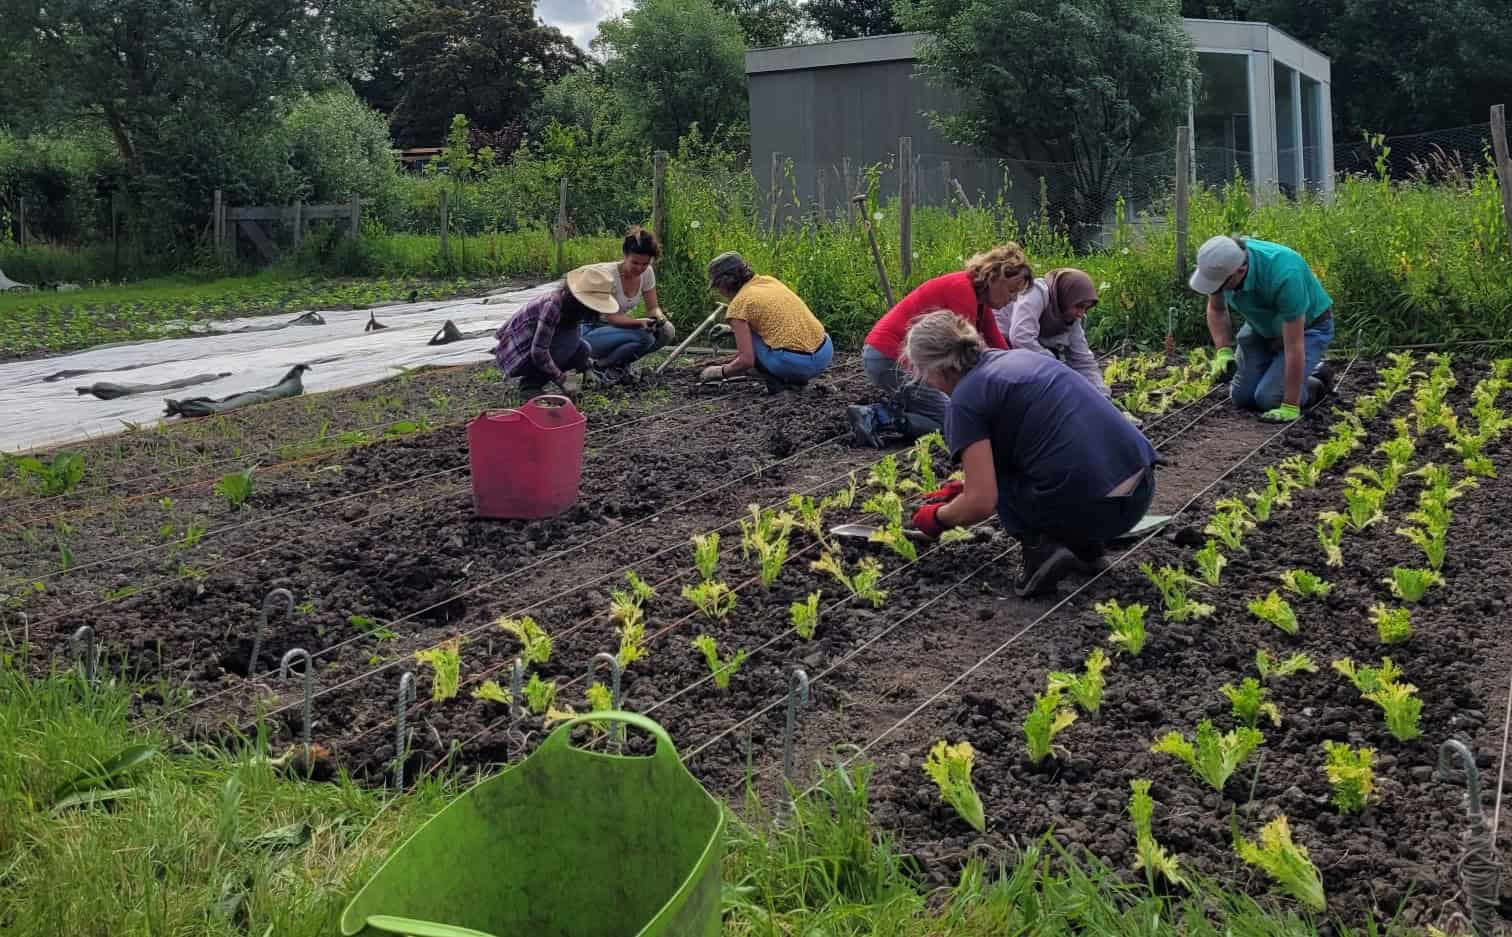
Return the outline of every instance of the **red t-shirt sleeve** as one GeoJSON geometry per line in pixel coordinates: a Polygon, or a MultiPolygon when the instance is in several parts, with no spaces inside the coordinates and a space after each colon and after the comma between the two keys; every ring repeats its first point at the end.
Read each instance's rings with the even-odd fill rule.
{"type": "MultiPolygon", "coordinates": [[[[906,296],[878,321],[866,338],[866,343],[888,357],[896,360],[901,358],[907,331],[917,316],[927,311],[946,309],[977,325],[978,305],[975,291],[968,273],[962,271],[934,278],[922,284],[906,296]]],[[[1008,348],[993,321],[994,348],[1008,348]]],[[[991,344],[993,339],[983,330],[984,337],[991,344]]],[[[992,320],[990,312],[985,317],[992,320]]]]}

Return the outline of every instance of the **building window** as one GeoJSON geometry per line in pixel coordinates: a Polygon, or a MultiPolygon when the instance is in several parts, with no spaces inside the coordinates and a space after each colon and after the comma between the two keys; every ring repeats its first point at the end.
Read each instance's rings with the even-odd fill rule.
{"type": "Polygon", "coordinates": [[[1198,56],[1201,83],[1193,113],[1196,176],[1200,182],[1211,185],[1221,185],[1231,180],[1237,171],[1246,179],[1253,179],[1252,144],[1250,112],[1249,57],[1248,53],[1202,52],[1198,56]]]}
{"type": "Polygon", "coordinates": [[[1301,79],[1302,107],[1303,159],[1305,183],[1309,191],[1317,193],[1324,189],[1324,154],[1322,148],[1323,89],[1321,83],[1304,75],[1301,79]]]}
{"type": "Polygon", "coordinates": [[[1300,104],[1294,92],[1294,69],[1275,61],[1274,66],[1275,116],[1277,144],[1277,177],[1280,190],[1290,197],[1296,197],[1301,181],[1298,174],[1299,156],[1298,130],[1300,125],[1298,109],[1300,104]]]}

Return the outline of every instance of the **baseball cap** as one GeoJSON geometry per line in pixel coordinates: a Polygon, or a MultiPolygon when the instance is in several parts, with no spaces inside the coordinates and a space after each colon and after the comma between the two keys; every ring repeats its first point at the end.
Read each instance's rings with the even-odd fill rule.
{"type": "Polygon", "coordinates": [[[601,315],[609,315],[619,312],[619,305],[614,293],[613,274],[602,264],[591,264],[574,269],[567,274],[566,280],[568,288],[574,297],[590,310],[601,315]]]}
{"type": "Polygon", "coordinates": [[[1189,281],[1190,288],[1198,293],[1209,295],[1217,293],[1224,282],[1246,263],[1247,257],[1245,249],[1232,237],[1220,235],[1206,240],[1198,250],[1196,268],[1189,281]]]}
{"type": "Polygon", "coordinates": [[[707,272],[711,287],[716,279],[724,275],[736,273],[748,266],[738,252],[732,251],[727,251],[715,257],[707,266],[707,272]]]}

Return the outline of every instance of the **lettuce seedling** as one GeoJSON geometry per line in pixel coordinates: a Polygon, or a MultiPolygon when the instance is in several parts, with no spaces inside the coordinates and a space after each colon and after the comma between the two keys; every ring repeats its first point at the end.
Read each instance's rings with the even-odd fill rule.
{"type": "Polygon", "coordinates": [[[948,529],[942,533],[939,539],[939,543],[946,544],[971,541],[976,538],[970,528],[962,527],[948,529]]]}
{"type": "MultiPolygon", "coordinates": [[[[1446,556],[1446,541],[1447,529],[1443,526],[1436,524],[1432,526],[1417,526],[1397,528],[1395,532],[1413,543],[1424,555],[1425,560],[1431,570],[1440,570],[1446,556]]],[[[1420,517],[1425,521],[1429,520],[1429,516],[1425,511],[1413,512],[1412,517],[1420,517]]]]}
{"type": "Polygon", "coordinates": [[[823,516],[826,504],[817,504],[812,497],[792,493],[789,498],[789,505],[796,513],[795,525],[819,542],[824,542],[825,534],[823,516]]]}
{"type": "Polygon", "coordinates": [[[1381,581],[1389,585],[1392,592],[1396,597],[1410,603],[1417,603],[1423,599],[1429,588],[1446,584],[1443,576],[1435,570],[1398,567],[1393,567],[1391,576],[1381,581]]]}
{"type": "Polygon", "coordinates": [[[1389,608],[1378,603],[1370,609],[1371,618],[1377,628],[1379,638],[1383,644],[1393,644],[1405,642],[1411,638],[1412,631],[1410,610],[1405,608],[1389,608]]]}
{"type": "Polygon", "coordinates": [[[614,710],[611,690],[601,682],[593,682],[585,692],[589,712],[605,712],[614,710]]]}
{"type": "Polygon", "coordinates": [[[1316,673],[1318,669],[1311,657],[1304,653],[1295,653],[1284,659],[1272,658],[1268,650],[1263,647],[1256,651],[1255,663],[1262,680],[1278,679],[1304,672],[1316,673]]]}
{"type": "Polygon", "coordinates": [[[896,457],[892,454],[888,454],[874,466],[868,476],[867,484],[881,489],[886,492],[896,492],[899,481],[899,469],[896,457]]]}
{"type": "Polygon", "coordinates": [[[1319,472],[1315,464],[1301,456],[1291,456],[1279,463],[1282,471],[1286,473],[1289,484],[1296,488],[1309,489],[1315,487],[1319,480],[1319,472]]]}
{"type": "Polygon", "coordinates": [[[895,491],[888,490],[880,492],[868,499],[863,506],[863,511],[868,514],[874,514],[881,518],[885,525],[897,526],[901,525],[903,506],[901,498],[895,491]]]}
{"type": "Polygon", "coordinates": [[[1332,591],[1332,585],[1326,581],[1308,571],[1298,569],[1287,571],[1281,574],[1281,582],[1287,590],[1303,598],[1325,597],[1332,591]]]}
{"type": "Polygon", "coordinates": [[[1368,486],[1357,478],[1352,477],[1345,480],[1347,488],[1345,495],[1348,522],[1351,528],[1357,531],[1362,531],[1374,524],[1384,522],[1386,518],[1381,509],[1386,493],[1381,489],[1368,486]]]}
{"type": "Polygon", "coordinates": [[[692,539],[695,557],[695,564],[703,580],[707,582],[712,580],[718,563],[720,535],[716,532],[710,532],[705,534],[695,535],[692,539]]]}
{"type": "Polygon", "coordinates": [[[859,488],[856,473],[852,472],[849,476],[847,487],[841,489],[824,499],[821,504],[821,510],[836,508],[847,510],[852,508],[858,495],[859,488]]]}
{"type": "Polygon", "coordinates": [[[736,595],[725,583],[716,580],[702,582],[695,585],[685,586],[682,591],[682,595],[711,620],[722,621],[730,614],[736,603],[736,595]]]}
{"type": "Polygon", "coordinates": [[[969,742],[963,741],[953,745],[941,740],[934,745],[923,765],[924,772],[938,787],[942,797],[971,827],[980,832],[985,831],[985,814],[983,805],[971,778],[974,756],[974,750],[969,742]]]}
{"type": "Polygon", "coordinates": [[[496,681],[490,680],[485,682],[471,692],[471,698],[496,703],[507,706],[513,702],[510,692],[501,686],[496,681]]]}
{"type": "Polygon", "coordinates": [[[1326,910],[1326,899],[1320,873],[1311,861],[1305,848],[1293,842],[1286,816],[1278,816],[1262,829],[1258,844],[1236,836],[1235,847],[1239,856],[1245,863],[1258,867],[1277,883],[1283,891],[1313,910],[1320,912],[1326,910]]]}
{"type": "Polygon", "coordinates": [[[253,466],[240,471],[227,474],[213,487],[213,493],[223,498],[231,508],[239,510],[245,506],[253,491],[253,466]]]}
{"type": "Polygon", "coordinates": [[[804,640],[811,640],[816,630],[819,619],[819,603],[821,596],[820,591],[809,594],[806,600],[792,603],[790,607],[790,621],[795,632],[804,640]]]}
{"type": "Polygon", "coordinates": [[[1118,652],[1137,657],[1144,647],[1147,637],[1144,617],[1148,609],[1143,604],[1133,604],[1126,606],[1120,606],[1116,599],[1094,605],[1095,610],[1102,616],[1111,630],[1109,641],[1118,646],[1118,652]]]}
{"type": "Polygon", "coordinates": [[[625,573],[625,578],[633,596],[637,603],[643,605],[656,596],[656,592],[653,587],[641,579],[635,571],[629,570],[625,573]]]}
{"type": "Polygon", "coordinates": [[[1366,665],[1358,665],[1350,658],[1342,658],[1334,661],[1332,665],[1333,669],[1346,677],[1362,695],[1367,695],[1386,685],[1394,683],[1404,674],[1390,657],[1384,657],[1379,668],[1366,665]]]}
{"type": "Polygon", "coordinates": [[[917,561],[917,550],[913,542],[909,537],[900,523],[890,524],[870,535],[869,541],[883,544],[905,560],[911,563],[917,561]]]}
{"type": "Polygon", "coordinates": [[[1257,617],[1272,624],[1289,635],[1297,635],[1299,627],[1294,609],[1273,589],[1264,599],[1252,599],[1247,604],[1248,610],[1257,617]]]}
{"type": "Polygon", "coordinates": [[[1131,783],[1131,797],[1128,809],[1135,829],[1136,847],[1136,868],[1145,870],[1149,877],[1160,876],[1173,885],[1185,886],[1186,882],[1179,869],[1176,857],[1165,850],[1155,839],[1152,832],[1152,821],[1155,802],[1149,793],[1151,781],[1147,779],[1133,779],[1131,783]]]}
{"type": "Polygon", "coordinates": [[[1187,741],[1181,733],[1173,731],[1156,741],[1150,751],[1175,756],[1187,764],[1199,778],[1220,793],[1232,774],[1264,740],[1263,734],[1253,727],[1242,727],[1225,734],[1219,733],[1209,720],[1202,720],[1198,725],[1194,743],[1187,741]]]}
{"type": "Polygon", "coordinates": [[[432,669],[432,701],[437,703],[457,696],[460,680],[460,652],[461,638],[457,637],[436,647],[416,652],[415,656],[418,663],[429,665],[432,669]]]}
{"type": "Polygon", "coordinates": [[[1074,702],[1085,712],[1094,713],[1099,710],[1101,697],[1104,685],[1104,673],[1110,664],[1101,648],[1094,648],[1085,663],[1083,673],[1079,675],[1063,672],[1052,672],[1048,674],[1048,681],[1051,691],[1068,691],[1074,702]]]}
{"type": "Polygon", "coordinates": [[[722,659],[719,655],[716,639],[703,633],[692,642],[693,647],[702,653],[710,670],[714,685],[721,690],[728,689],[731,677],[741,669],[748,655],[745,649],[738,650],[734,655],[722,659]]]}
{"type": "Polygon", "coordinates": [[[1392,365],[1379,369],[1380,388],[1379,395],[1388,403],[1409,386],[1413,375],[1422,373],[1414,371],[1415,361],[1411,352],[1389,353],[1387,357],[1392,365]]]}
{"type": "Polygon", "coordinates": [[[1037,764],[1053,753],[1053,741],[1056,735],[1075,722],[1077,717],[1074,710],[1063,706],[1060,689],[1050,688],[1044,693],[1036,696],[1033,705],[1023,724],[1027,750],[1031,762],[1037,764]]]}
{"type": "Polygon", "coordinates": [[[557,688],[556,681],[543,681],[538,673],[532,673],[531,677],[523,691],[529,708],[532,713],[539,715],[546,715],[550,712],[555,699],[557,688]]]}
{"type": "Polygon", "coordinates": [[[1376,704],[1382,709],[1388,730],[1395,739],[1405,742],[1413,740],[1421,736],[1419,721],[1423,704],[1422,700],[1415,695],[1417,688],[1413,685],[1394,682],[1379,688],[1365,697],[1376,704]]]}
{"type": "Polygon", "coordinates": [[[1203,548],[1194,554],[1194,559],[1198,567],[1202,579],[1208,586],[1218,586],[1222,571],[1228,564],[1226,557],[1218,551],[1216,540],[1208,539],[1203,548]]]}
{"type": "Polygon", "coordinates": [[[1238,688],[1231,684],[1226,684],[1220,688],[1220,692],[1228,699],[1231,705],[1232,714],[1244,724],[1251,728],[1257,727],[1261,716],[1269,718],[1273,725],[1279,727],[1281,720],[1280,712],[1274,703],[1265,701],[1265,690],[1256,678],[1246,677],[1238,688]]]}
{"type": "Polygon", "coordinates": [[[1210,616],[1215,610],[1213,606],[1193,601],[1187,591],[1197,582],[1187,573],[1179,568],[1164,566],[1157,570],[1148,563],[1142,563],[1140,569],[1149,580],[1161,592],[1164,606],[1163,616],[1167,621],[1178,622],[1210,616]]]}
{"type": "Polygon", "coordinates": [[[1244,551],[1243,540],[1246,533],[1255,526],[1246,508],[1242,511],[1220,511],[1212,515],[1204,528],[1204,533],[1216,537],[1231,550],[1244,551]]]}
{"type": "Polygon", "coordinates": [[[820,559],[811,563],[811,568],[816,571],[828,573],[840,583],[855,597],[872,603],[874,607],[880,608],[885,601],[888,592],[876,588],[881,576],[881,568],[874,559],[868,558],[861,560],[852,574],[847,574],[844,569],[842,560],[833,554],[827,552],[822,554],[820,559]]]}
{"type": "Polygon", "coordinates": [[[1318,540],[1324,552],[1326,565],[1339,568],[1344,562],[1341,546],[1343,532],[1349,519],[1336,512],[1329,511],[1318,514],[1319,522],[1316,529],[1318,540]]]}
{"type": "Polygon", "coordinates": [[[637,608],[637,618],[633,621],[623,621],[617,630],[619,642],[616,654],[616,660],[622,669],[645,657],[645,622],[644,617],[637,608]]]}
{"type": "Polygon", "coordinates": [[[541,627],[529,616],[518,619],[514,619],[506,617],[500,618],[497,622],[498,627],[516,638],[521,646],[521,657],[527,663],[542,665],[549,661],[553,648],[553,641],[541,627]]]}
{"type": "Polygon", "coordinates": [[[1489,436],[1462,432],[1446,445],[1462,462],[1467,471],[1478,477],[1497,478],[1494,463],[1483,452],[1484,447],[1490,440],[1489,436]]]}
{"type": "Polygon", "coordinates": [[[1325,740],[1323,744],[1326,756],[1324,771],[1333,790],[1332,801],[1341,813],[1357,813],[1365,807],[1373,791],[1373,767],[1374,749],[1366,748],[1353,749],[1347,744],[1325,740]]]}
{"type": "Polygon", "coordinates": [[[918,439],[914,444],[912,451],[915,473],[919,477],[914,486],[917,490],[928,492],[937,489],[939,485],[933,462],[933,449],[937,446],[943,450],[944,446],[943,437],[937,432],[933,432],[918,439]]]}

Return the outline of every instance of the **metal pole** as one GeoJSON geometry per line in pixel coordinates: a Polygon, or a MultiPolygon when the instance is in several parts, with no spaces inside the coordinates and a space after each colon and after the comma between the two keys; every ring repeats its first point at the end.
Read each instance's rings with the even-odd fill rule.
{"type": "Polygon", "coordinates": [[[1505,110],[1505,105],[1499,104],[1491,108],[1491,124],[1494,155],[1500,184],[1500,188],[1506,231],[1510,248],[1512,248],[1512,159],[1509,155],[1505,110]]]}
{"type": "Polygon", "coordinates": [[[725,303],[720,303],[710,315],[685,338],[668,356],[656,370],[657,375],[663,373],[674,360],[684,353],[694,340],[722,316],[726,308],[725,303]]]}

